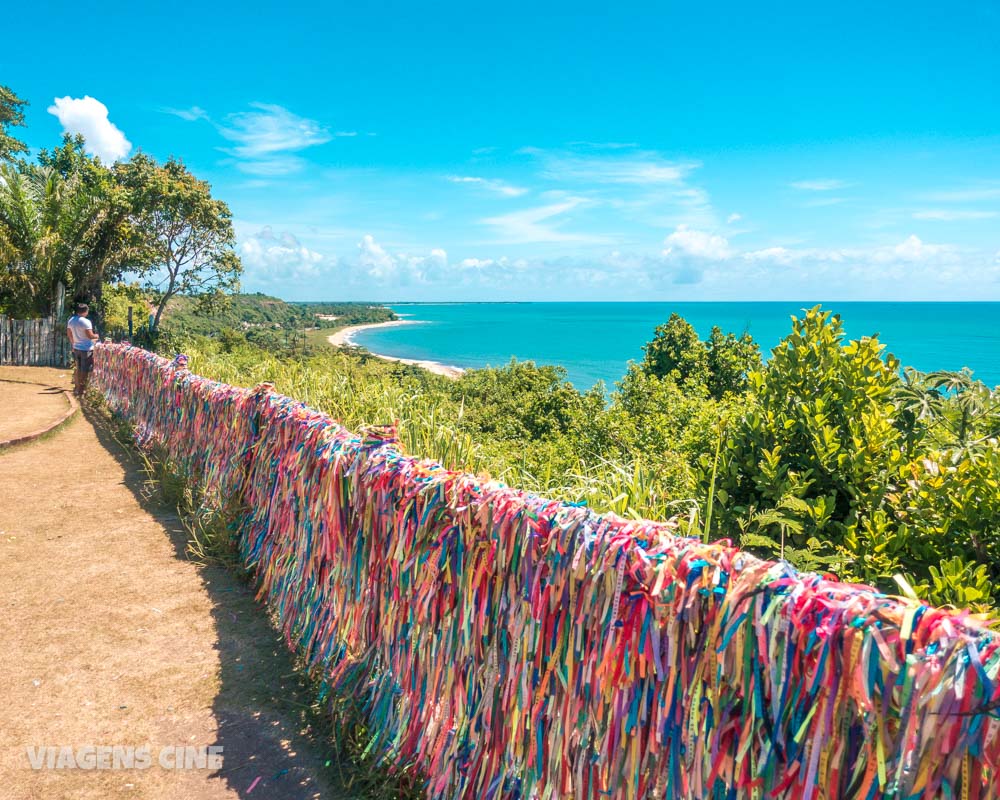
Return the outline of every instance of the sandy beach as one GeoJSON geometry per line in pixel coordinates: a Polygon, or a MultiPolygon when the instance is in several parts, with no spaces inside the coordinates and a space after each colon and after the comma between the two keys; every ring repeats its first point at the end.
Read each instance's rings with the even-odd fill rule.
{"type": "MultiPolygon", "coordinates": [[[[328,337],[328,342],[332,345],[340,347],[356,346],[353,338],[358,332],[369,329],[400,326],[419,323],[413,320],[396,320],[380,323],[375,323],[350,326],[340,329],[328,337]]],[[[373,355],[383,360],[418,366],[439,375],[454,379],[459,378],[464,372],[462,368],[446,365],[435,361],[401,358],[372,352],[373,355]]]]}

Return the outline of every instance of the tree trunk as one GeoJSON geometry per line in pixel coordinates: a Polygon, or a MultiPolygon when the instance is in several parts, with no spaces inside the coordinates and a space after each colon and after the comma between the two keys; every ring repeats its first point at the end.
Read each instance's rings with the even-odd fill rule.
{"type": "Polygon", "coordinates": [[[152,326],[154,331],[158,330],[161,316],[168,298],[163,298],[157,306],[152,326]]]}
{"type": "Polygon", "coordinates": [[[158,331],[161,318],[167,304],[175,293],[177,282],[177,273],[174,269],[168,253],[167,268],[169,279],[167,287],[158,303],[152,326],[153,331],[158,331]]]}

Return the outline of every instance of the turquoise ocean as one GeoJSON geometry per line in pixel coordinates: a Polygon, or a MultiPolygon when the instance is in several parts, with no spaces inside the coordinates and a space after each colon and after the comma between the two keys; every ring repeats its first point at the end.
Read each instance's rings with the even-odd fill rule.
{"type": "MultiPolygon", "coordinates": [[[[791,331],[790,318],[816,303],[794,302],[712,302],[690,303],[650,302],[582,303],[487,303],[389,304],[400,317],[420,324],[361,331],[353,341],[373,352],[399,357],[430,360],[465,368],[503,365],[512,358],[564,366],[572,383],[583,390],[602,380],[610,390],[626,371],[628,360],[642,360],[642,346],[653,337],[654,329],[675,311],[687,319],[705,339],[714,325],[735,333],[750,332],[765,354],[791,331]]],[[[924,371],[970,367],[977,377],[992,387],[1000,384],[1000,303],[933,303],[838,302],[823,305],[841,316],[850,339],[875,334],[903,364],[924,371]]]]}

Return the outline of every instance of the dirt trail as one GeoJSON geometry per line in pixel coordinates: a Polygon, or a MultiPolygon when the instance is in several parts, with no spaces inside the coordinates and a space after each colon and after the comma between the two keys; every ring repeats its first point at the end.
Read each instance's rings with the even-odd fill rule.
{"type": "MultiPolygon", "coordinates": [[[[0,442],[24,436],[42,429],[61,418],[69,408],[69,403],[62,389],[28,383],[0,381],[0,442]]],[[[6,372],[0,371],[0,377],[5,376],[6,372]]],[[[64,375],[53,370],[52,373],[64,375]]]]}
{"type": "MultiPolygon", "coordinates": [[[[47,438],[0,454],[0,794],[5,798],[134,798],[199,800],[221,798],[326,798],[345,795],[334,792],[321,734],[310,726],[308,689],[293,673],[290,657],[246,587],[225,570],[198,567],[184,557],[185,538],[176,516],[154,501],[144,500],[140,467],[87,412],[47,438]],[[154,765],[142,770],[31,769],[27,747],[148,746],[154,765]],[[165,747],[222,745],[222,769],[164,769],[157,763],[165,747]]],[[[0,376],[68,386],[68,373],[56,370],[0,368],[0,376]]],[[[4,418],[28,414],[31,394],[3,408],[4,418]]]]}

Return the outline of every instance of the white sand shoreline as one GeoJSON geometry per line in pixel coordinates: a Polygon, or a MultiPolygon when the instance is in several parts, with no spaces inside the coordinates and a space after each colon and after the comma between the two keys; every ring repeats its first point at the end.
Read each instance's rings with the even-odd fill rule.
{"type": "MultiPolygon", "coordinates": [[[[350,326],[341,329],[328,336],[328,342],[332,345],[338,347],[346,347],[357,346],[354,341],[354,336],[364,330],[415,324],[419,324],[418,320],[396,320],[379,323],[373,323],[350,326]]],[[[436,361],[412,359],[391,356],[372,352],[373,355],[383,360],[417,366],[439,375],[454,379],[461,377],[465,370],[458,367],[446,365],[436,361]]]]}

